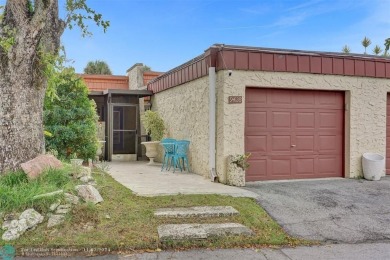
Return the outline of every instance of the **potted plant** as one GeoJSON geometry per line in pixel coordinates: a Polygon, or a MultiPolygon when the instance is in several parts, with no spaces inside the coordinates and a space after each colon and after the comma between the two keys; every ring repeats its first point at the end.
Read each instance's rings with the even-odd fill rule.
{"type": "Polygon", "coordinates": [[[76,153],[72,153],[70,156],[70,161],[72,166],[76,168],[77,167],[82,165],[83,161],[83,159],[79,159],[78,160],[77,155],[76,153]]]}
{"type": "Polygon", "coordinates": [[[156,158],[158,154],[158,147],[160,142],[163,137],[165,128],[164,121],[156,111],[147,110],[149,111],[145,111],[144,115],[141,116],[141,121],[146,131],[150,136],[152,141],[146,142],[142,142],[141,144],[145,145],[146,151],[146,156],[150,159],[149,164],[153,164],[154,162],[154,158],[156,158]]]}
{"type": "Polygon", "coordinates": [[[248,162],[248,160],[251,155],[252,154],[248,153],[246,154],[242,154],[232,155],[228,156],[227,178],[227,183],[228,185],[237,186],[245,186],[245,170],[250,166],[248,162]]]}

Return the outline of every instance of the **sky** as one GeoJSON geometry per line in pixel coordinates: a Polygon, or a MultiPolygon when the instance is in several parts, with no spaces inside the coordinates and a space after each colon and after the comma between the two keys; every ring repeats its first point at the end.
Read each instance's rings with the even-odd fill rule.
{"type": "MultiPolygon", "coordinates": [[[[364,53],[361,41],[366,35],[372,42],[367,52],[371,53],[376,43],[382,47],[385,39],[390,37],[390,0],[219,0],[87,0],[88,5],[103,15],[104,20],[110,20],[110,26],[105,34],[101,28],[90,23],[89,27],[94,36],[83,38],[77,28],[65,31],[62,37],[62,42],[65,48],[67,57],[78,72],[82,72],[88,61],[101,60],[107,62],[114,75],[125,75],[127,69],[136,63],[143,63],[155,71],[167,71],[201,54],[212,45],[216,43],[247,46],[303,50],[339,52],[346,43],[354,53],[364,53]]],[[[65,5],[65,0],[59,0],[61,8],[65,5]]]]}

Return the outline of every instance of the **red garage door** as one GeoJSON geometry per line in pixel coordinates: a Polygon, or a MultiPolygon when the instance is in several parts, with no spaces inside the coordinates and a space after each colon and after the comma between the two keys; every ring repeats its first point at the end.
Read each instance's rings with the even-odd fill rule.
{"type": "Polygon", "coordinates": [[[390,94],[388,94],[387,97],[387,109],[386,132],[386,170],[386,174],[390,174],[390,94]]]}
{"type": "Polygon", "coordinates": [[[246,181],[332,177],[343,177],[343,154],[344,92],[269,89],[246,88],[245,150],[253,155],[249,159],[250,166],[246,173],[246,181]]]}

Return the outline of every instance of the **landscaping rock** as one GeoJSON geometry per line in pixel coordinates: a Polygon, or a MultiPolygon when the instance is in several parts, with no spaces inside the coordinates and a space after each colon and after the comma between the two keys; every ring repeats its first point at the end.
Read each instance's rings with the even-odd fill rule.
{"type": "Polygon", "coordinates": [[[42,223],[44,217],[33,209],[27,209],[20,215],[19,220],[13,220],[8,224],[6,232],[2,235],[2,239],[7,241],[14,240],[20,237],[26,230],[34,228],[40,223],[42,223]]]}
{"type": "Polygon", "coordinates": [[[209,237],[216,236],[239,235],[252,235],[253,233],[250,229],[240,224],[236,223],[224,223],[220,224],[172,224],[162,225],[158,227],[158,231],[159,237],[161,241],[172,240],[195,239],[205,239],[209,237]]]}
{"type": "Polygon", "coordinates": [[[21,234],[15,229],[9,229],[11,230],[7,230],[2,236],[2,239],[6,241],[9,241],[14,240],[19,238],[21,234]]]}
{"type": "Polygon", "coordinates": [[[44,219],[44,217],[36,211],[33,209],[27,209],[20,215],[19,220],[25,219],[27,224],[27,228],[31,228],[37,225],[43,221],[44,219]]]}
{"type": "Polygon", "coordinates": [[[75,187],[78,192],[79,197],[81,197],[84,201],[89,202],[96,204],[103,201],[103,199],[97,189],[91,185],[79,185],[75,187]]]}
{"type": "Polygon", "coordinates": [[[50,211],[55,211],[60,204],[60,202],[56,202],[56,203],[51,204],[49,208],[50,211]]]}
{"type": "Polygon", "coordinates": [[[2,229],[5,230],[9,229],[9,228],[11,225],[12,220],[6,220],[8,221],[4,221],[2,225],[2,229]]]}
{"type": "Polygon", "coordinates": [[[91,168],[82,166],[82,168],[81,166],[78,172],[77,171],[76,177],[79,178],[86,176],[91,176],[91,168]]]}
{"type": "Polygon", "coordinates": [[[69,193],[65,193],[64,196],[65,194],[65,201],[68,203],[76,205],[79,204],[79,197],[78,197],[74,195],[69,193]]]}
{"type": "Polygon", "coordinates": [[[81,181],[85,183],[87,183],[94,180],[91,176],[84,176],[80,178],[80,182],[81,181]]]}
{"type": "Polygon", "coordinates": [[[63,192],[63,190],[58,190],[53,192],[37,195],[32,198],[35,199],[44,197],[48,197],[60,194],[64,193],[63,192]]]}
{"type": "Polygon", "coordinates": [[[62,167],[62,163],[56,158],[52,155],[40,155],[35,158],[27,162],[21,164],[21,167],[23,170],[27,175],[29,179],[34,179],[41,175],[44,170],[48,168],[53,168],[57,169],[62,167]]]}
{"type": "Polygon", "coordinates": [[[234,216],[240,214],[237,210],[230,206],[203,206],[201,207],[197,207],[175,208],[161,208],[156,210],[154,214],[157,217],[180,218],[184,218],[197,217],[202,218],[215,217],[219,217],[234,216]]]}
{"type": "Polygon", "coordinates": [[[48,222],[47,227],[50,228],[54,226],[56,226],[64,222],[65,218],[65,216],[63,215],[53,215],[49,218],[48,222]]]}
{"type": "Polygon", "coordinates": [[[11,213],[7,214],[6,214],[3,219],[5,220],[3,221],[11,221],[17,219],[18,219],[18,215],[11,213]]]}
{"type": "Polygon", "coordinates": [[[94,181],[90,181],[87,183],[88,185],[97,186],[97,183],[94,181]]]}
{"type": "Polygon", "coordinates": [[[57,211],[56,209],[56,214],[67,214],[71,209],[71,205],[69,204],[65,204],[67,205],[62,205],[58,206],[57,211]]]}

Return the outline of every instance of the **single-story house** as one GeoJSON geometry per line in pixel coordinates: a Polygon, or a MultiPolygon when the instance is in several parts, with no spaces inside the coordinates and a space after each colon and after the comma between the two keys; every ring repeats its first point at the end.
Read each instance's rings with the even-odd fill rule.
{"type": "Polygon", "coordinates": [[[246,172],[246,181],[336,177],[354,178],[362,175],[361,155],[366,152],[374,152],[387,156],[386,169],[390,174],[390,58],[386,57],[367,55],[275,49],[215,44],[207,49],[204,53],[152,80],[147,85],[147,89],[153,92],[152,101],[152,109],[158,111],[165,121],[169,136],[180,139],[187,139],[191,141],[189,157],[193,172],[206,176],[216,174],[221,182],[226,182],[227,160],[228,155],[251,153],[249,161],[250,165],[246,172]]]}
{"type": "Polygon", "coordinates": [[[99,140],[106,141],[104,148],[103,159],[110,161],[133,161],[143,157],[145,153],[142,150],[141,142],[147,140],[147,136],[140,124],[140,116],[146,108],[150,107],[150,97],[153,93],[146,89],[146,84],[152,79],[162,74],[161,72],[147,71],[143,71],[144,65],[141,63],[137,63],[128,70],[126,76],[106,75],[99,75],[79,74],[89,88],[89,97],[95,101],[100,123],[99,140]]]}

